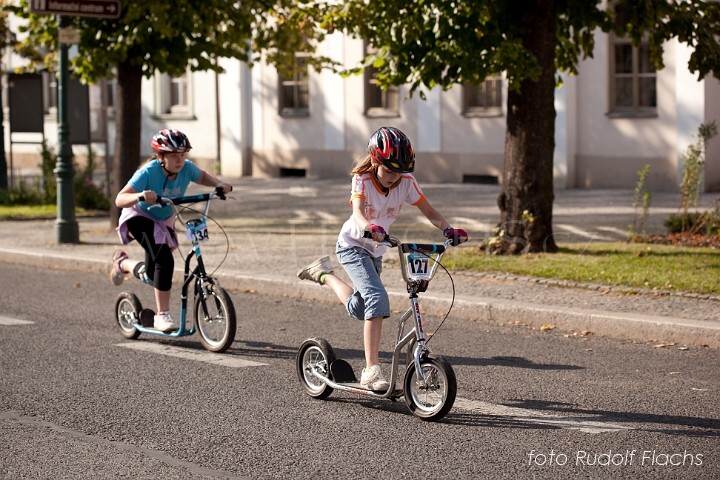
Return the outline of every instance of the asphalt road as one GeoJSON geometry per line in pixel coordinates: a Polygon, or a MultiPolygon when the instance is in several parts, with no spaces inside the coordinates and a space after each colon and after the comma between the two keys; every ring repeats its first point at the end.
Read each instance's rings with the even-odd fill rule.
{"type": "MultiPolygon", "coordinates": [[[[415,478],[718,478],[720,474],[720,377],[720,354],[717,349],[667,347],[533,330],[521,325],[501,325],[450,318],[431,340],[432,351],[448,358],[458,377],[458,402],[441,423],[426,423],[412,416],[403,402],[376,401],[336,392],[323,402],[306,396],[295,374],[295,354],[304,338],[321,335],[329,340],[338,355],[357,367],[362,362],[361,324],[346,317],[340,305],[231,291],[240,322],[236,341],[225,354],[205,354],[197,337],[166,341],[143,335],[131,342],[122,338],[113,324],[113,307],[118,292],[102,274],[4,265],[0,285],[0,477],[44,479],[125,478],[415,478]]],[[[151,292],[134,282],[124,285],[150,304],[151,292]]],[[[382,350],[388,352],[395,325],[387,322],[382,350]]],[[[426,318],[427,331],[434,331],[438,318],[426,318]]]]}

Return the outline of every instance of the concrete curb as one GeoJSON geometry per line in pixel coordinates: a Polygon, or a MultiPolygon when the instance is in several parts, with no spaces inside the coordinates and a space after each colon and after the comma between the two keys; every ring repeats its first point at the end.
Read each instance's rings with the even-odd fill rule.
{"type": "MultiPolygon", "coordinates": [[[[549,325],[557,330],[622,339],[646,342],[650,341],[720,348],[720,325],[689,319],[601,311],[550,305],[541,305],[489,298],[477,298],[457,297],[450,316],[481,322],[490,322],[512,325],[524,325],[536,329],[549,325]]],[[[216,275],[221,285],[226,288],[294,298],[305,301],[338,302],[331,291],[309,283],[301,283],[293,278],[287,280],[253,275],[227,274],[216,275]]],[[[59,253],[49,254],[0,247],[0,262],[5,263],[31,265],[45,268],[106,273],[108,269],[108,261],[95,258],[80,259],[76,256],[59,253]]],[[[422,298],[423,314],[445,316],[449,307],[449,299],[426,294],[422,298]]],[[[400,303],[407,298],[404,291],[388,289],[394,303],[400,303]]]]}

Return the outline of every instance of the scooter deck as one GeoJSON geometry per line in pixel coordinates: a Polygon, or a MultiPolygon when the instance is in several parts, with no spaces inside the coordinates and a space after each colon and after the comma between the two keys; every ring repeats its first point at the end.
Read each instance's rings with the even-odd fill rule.
{"type": "Polygon", "coordinates": [[[146,308],[141,310],[139,315],[140,325],[144,328],[150,330],[146,333],[148,333],[165,335],[169,336],[178,332],[178,328],[168,331],[164,331],[156,329],[154,325],[154,320],[155,312],[151,309],[146,308]]]}
{"type": "MultiPolygon", "coordinates": [[[[357,378],[350,364],[342,359],[337,359],[330,364],[330,371],[333,381],[344,385],[351,388],[381,394],[386,392],[383,390],[374,390],[362,385],[357,378]]],[[[393,394],[397,396],[402,395],[402,390],[396,390],[393,394]]]]}
{"type": "Polygon", "coordinates": [[[343,385],[357,389],[369,391],[376,393],[385,393],[385,391],[383,390],[373,390],[365,386],[363,386],[358,382],[342,382],[343,385]]]}

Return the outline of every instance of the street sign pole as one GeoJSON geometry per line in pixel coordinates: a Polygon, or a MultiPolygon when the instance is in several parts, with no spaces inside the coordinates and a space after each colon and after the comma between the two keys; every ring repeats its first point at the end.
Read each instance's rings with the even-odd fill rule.
{"type": "MultiPolygon", "coordinates": [[[[70,134],[67,99],[68,87],[68,45],[60,42],[59,51],[58,107],[58,143],[59,147],[55,171],[57,184],[57,204],[56,239],[58,243],[79,243],[79,231],[78,224],[75,218],[74,178],[73,155],[72,148],[69,142],[70,134]]],[[[67,26],[67,17],[60,15],[58,19],[58,26],[60,30],[67,26]]]]}
{"type": "Polygon", "coordinates": [[[69,33],[63,29],[69,26],[69,16],[77,16],[116,19],[120,16],[120,0],[29,0],[30,11],[39,14],[58,14],[59,69],[58,88],[58,156],[55,170],[57,185],[57,205],[56,238],[59,243],[79,243],[79,233],[78,224],[75,218],[74,177],[73,154],[70,139],[70,132],[67,101],[69,84],[68,79],[68,46],[63,35],[69,33]]]}

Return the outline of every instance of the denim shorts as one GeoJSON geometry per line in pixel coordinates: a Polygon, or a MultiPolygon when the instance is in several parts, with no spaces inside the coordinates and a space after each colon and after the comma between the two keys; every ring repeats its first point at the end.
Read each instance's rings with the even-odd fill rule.
{"type": "Polygon", "coordinates": [[[364,249],[360,247],[346,247],[338,244],[336,250],[338,261],[344,268],[353,283],[354,292],[346,301],[346,308],[350,316],[361,320],[365,320],[376,317],[386,318],[390,316],[390,304],[388,294],[380,278],[380,274],[382,270],[382,257],[374,258],[364,249]]]}

